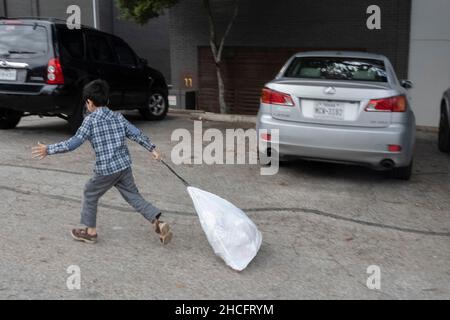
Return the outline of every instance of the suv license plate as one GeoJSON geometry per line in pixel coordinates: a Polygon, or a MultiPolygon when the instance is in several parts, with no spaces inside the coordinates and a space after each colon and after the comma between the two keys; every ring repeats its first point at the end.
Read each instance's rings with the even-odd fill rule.
{"type": "Polygon", "coordinates": [[[17,80],[17,70],[13,69],[0,69],[0,80],[15,81],[17,80]]]}

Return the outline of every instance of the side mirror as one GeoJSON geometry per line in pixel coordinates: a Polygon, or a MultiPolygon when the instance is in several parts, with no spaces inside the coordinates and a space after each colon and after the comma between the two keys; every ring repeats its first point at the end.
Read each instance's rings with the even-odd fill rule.
{"type": "Polygon", "coordinates": [[[412,89],[414,86],[413,82],[409,80],[402,80],[401,82],[401,86],[406,89],[412,89]]]}

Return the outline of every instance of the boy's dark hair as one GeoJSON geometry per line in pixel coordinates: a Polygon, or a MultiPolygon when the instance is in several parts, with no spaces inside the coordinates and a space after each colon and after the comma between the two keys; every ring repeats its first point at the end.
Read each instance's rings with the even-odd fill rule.
{"type": "Polygon", "coordinates": [[[107,82],[103,80],[98,79],[89,83],[84,87],[83,92],[83,101],[87,101],[88,99],[92,101],[96,107],[107,106],[109,99],[109,86],[107,82]]]}

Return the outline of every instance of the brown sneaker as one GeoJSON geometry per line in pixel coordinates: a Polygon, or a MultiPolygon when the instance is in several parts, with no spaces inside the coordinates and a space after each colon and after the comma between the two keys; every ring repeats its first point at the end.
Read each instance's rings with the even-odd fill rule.
{"type": "Polygon", "coordinates": [[[160,236],[160,240],[163,245],[165,245],[171,242],[173,236],[172,232],[168,232],[167,234],[163,235],[160,236]]]}
{"type": "Polygon", "coordinates": [[[157,218],[153,224],[155,229],[155,231],[158,235],[159,233],[160,240],[163,245],[168,244],[172,239],[173,235],[170,231],[170,228],[168,224],[158,219],[157,218]]]}
{"type": "Polygon", "coordinates": [[[72,237],[76,240],[91,244],[93,244],[97,242],[97,234],[95,235],[89,235],[87,231],[88,229],[86,228],[84,229],[73,229],[71,232],[72,237]]]}

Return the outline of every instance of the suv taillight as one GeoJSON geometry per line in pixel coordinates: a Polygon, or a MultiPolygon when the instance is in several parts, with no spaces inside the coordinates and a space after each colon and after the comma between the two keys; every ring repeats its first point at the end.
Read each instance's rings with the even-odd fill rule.
{"type": "Polygon", "coordinates": [[[53,58],[49,60],[47,68],[47,84],[64,84],[64,78],[62,69],[59,58],[53,58]]]}
{"type": "Polygon", "coordinates": [[[405,96],[401,95],[402,96],[397,96],[388,98],[371,100],[365,109],[365,111],[374,112],[405,112],[407,103],[406,98],[405,96]]]}
{"type": "Polygon", "coordinates": [[[294,103],[291,96],[288,94],[283,93],[267,88],[262,89],[261,102],[263,103],[277,105],[290,106],[294,106],[294,103]]]}

